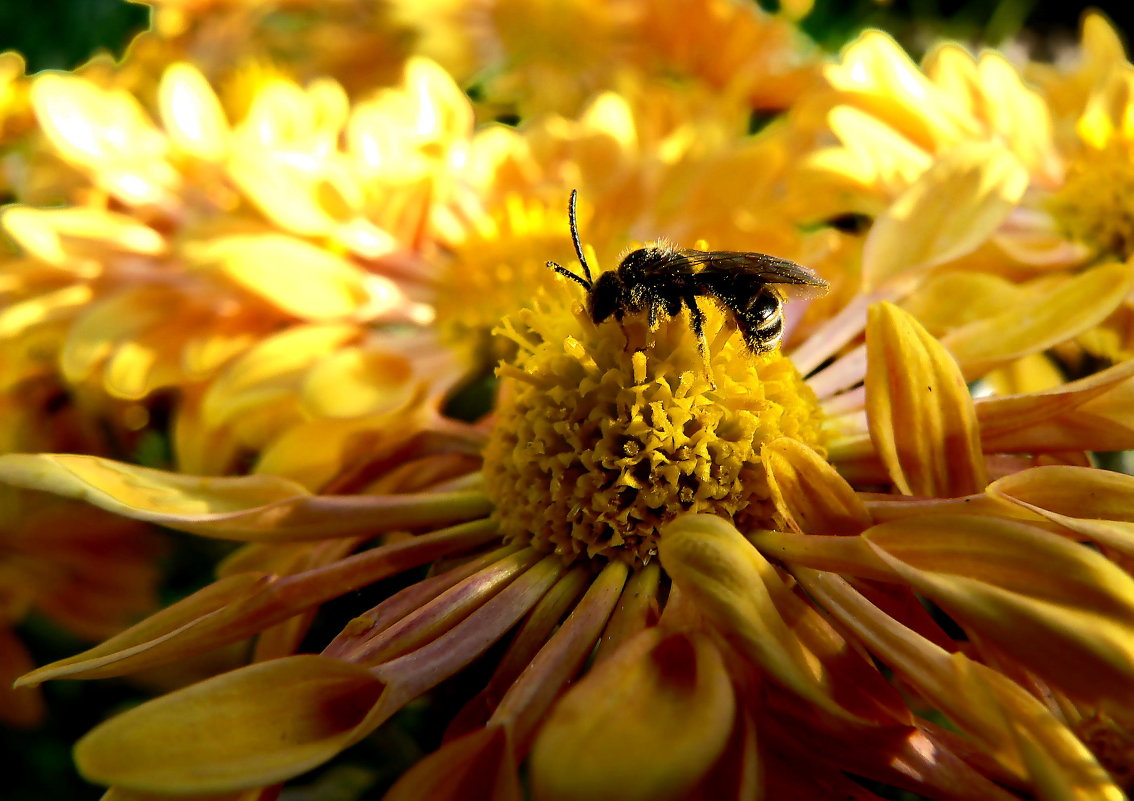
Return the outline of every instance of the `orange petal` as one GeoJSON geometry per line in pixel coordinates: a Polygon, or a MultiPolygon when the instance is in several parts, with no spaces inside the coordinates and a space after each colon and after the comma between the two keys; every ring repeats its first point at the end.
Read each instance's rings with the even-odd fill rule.
{"type": "Polygon", "coordinates": [[[85,455],[51,454],[0,454],[0,482],[83,500],[117,514],[207,536],[250,541],[287,541],[361,535],[480,517],[492,508],[480,492],[433,493],[395,496],[313,496],[296,483],[275,476],[261,475],[224,478],[186,476],[85,455]]]}
{"type": "Polygon", "coordinates": [[[358,665],[313,655],[303,655],[252,665],[213,678],[143,704],[101,724],[81,739],[75,749],[75,761],[82,775],[92,781],[147,792],[175,794],[214,793],[263,786],[295,776],[324,762],[367,733],[392,712],[379,703],[386,685],[358,665]]]}
{"type": "Polygon", "coordinates": [[[918,519],[912,518],[879,525],[862,536],[903,579],[998,650],[1012,655],[1029,669],[1075,697],[1107,709],[1134,709],[1134,579],[1096,551],[1026,523],[1000,519],[957,515],[918,519]]]}
{"type": "Polygon", "coordinates": [[[870,307],[867,329],[867,359],[866,391],[870,436],[896,487],[904,494],[927,496],[959,496],[982,491],[987,481],[973,402],[962,374],[950,354],[907,313],[887,302],[870,307]]]}
{"type": "Polygon", "coordinates": [[[952,331],[940,340],[961,366],[967,379],[973,380],[993,369],[1026,355],[1042,351],[1073,338],[1098,325],[1113,312],[1129,293],[1133,272],[1126,264],[1111,264],[1093,268],[1025,303],[1002,306],[1004,310],[952,331]]]}
{"type": "Polygon", "coordinates": [[[732,688],[720,654],[707,637],[693,633],[666,634],[655,628],[638,634],[593,670],[556,704],[534,743],[531,759],[533,797],[541,801],[565,801],[569,799],[617,798],[627,800],[681,798],[707,773],[722,751],[732,730],[735,709],[732,688]]]}
{"type": "Polygon", "coordinates": [[[40,692],[33,688],[12,686],[17,677],[31,669],[34,664],[31,657],[12,629],[0,625],[0,721],[6,726],[14,728],[31,728],[41,723],[45,712],[45,706],[40,692]]]}

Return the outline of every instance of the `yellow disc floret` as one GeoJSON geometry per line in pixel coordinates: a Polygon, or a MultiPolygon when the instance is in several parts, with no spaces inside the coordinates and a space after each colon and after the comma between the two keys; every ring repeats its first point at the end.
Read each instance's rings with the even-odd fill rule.
{"type": "Polygon", "coordinates": [[[763,443],[787,435],[822,451],[821,417],[814,396],[789,360],[776,351],[754,357],[711,303],[702,302],[707,318],[710,376],[684,314],[664,322],[653,332],[646,332],[644,321],[631,318],[596,325],[578,305],[572,310],[547,305],[525,310],[506,320],[498,331],[519,346],[516,358],[498,370],[502,383],[496,424],[484,457],[487,491],[496,503],[504,535],[566,558],[621,559],[638,566],[655,555],[658,528],[681,512],[706,512],[730,518],[743,528],[775,527],[760,450],[763,443]]]}

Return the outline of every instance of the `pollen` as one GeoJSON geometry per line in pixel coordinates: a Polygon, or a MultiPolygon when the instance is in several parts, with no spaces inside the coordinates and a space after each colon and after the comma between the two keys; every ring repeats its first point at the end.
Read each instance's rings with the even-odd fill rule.
{"type": "Polygon", "coordinates": [[[486,490],[496,504],[502,532],[508,539],[561,555],[565,561],[621,559],[634,567],[648,563],[656,553],[659,528],[681,512],[712,513],[732,520],[743,529],[777,527],[761,456],[761,444],[782,436],[793,437],[824,453],[822,421],[815,397],[789,359],[775,351],[753,356],[725,317],[705,303],[709,369],[708,373],[685,313],[663,322],[652,333],[636,318],[594,324],[577,303],[573,309],[557,308],[550,301],[507,318],[497,332],[516,344],[516,358],[498,368],[502,391],[496,421],[485,455],[486,490]]]}
{"type": "Polygon", "coordinates": [[[1064,185],[1050,200],[1048,208],[1066,234],[1095,248],[1104,254],[1124,259],[1134,254],[1134,163],[1127,143],[1116,141],[1099,150],[1092,150],[1070,165],[1064,185]]]}

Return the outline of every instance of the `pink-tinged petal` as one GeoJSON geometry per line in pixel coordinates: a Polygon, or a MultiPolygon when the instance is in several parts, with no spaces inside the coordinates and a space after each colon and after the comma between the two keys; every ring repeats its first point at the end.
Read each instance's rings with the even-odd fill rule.
{"type": "Polygon", "coordinates": [[[1096,551],[1024,522],[960,515],[905,520],[879,525],[862,536],[904,580],[998,650],[1011,655],[1030,670],[1076,698],[1105,709],[1134,710],[1134,579],[1096,551]]]}
{"type": "Polygon", "coordinates": [[[974,250],[988,239],[1008,216],[1027,188],[1028,175],[1015,156],[998,143],[969,141],[955,146],[939,155],[935,163],[893,202],[886,212],[877,218],[863,246],[864,289],[871,290],[888,285],[903,286],[913,282],[927,268],[953,260],[974,250]]]}
{"type": "Polygon", "coordinates": [[[596,665],[615,652],[620,645],[641,631],[656,624],[660,615],[659,593],[662,575],[660,565],[656,561],[637,570],[632,574],[604,631],[595,658],[596,665]]]}
{"type": "Polygon", "coordinates": [[[567,801],[571,799],[619,798],[628,801],[660,801],[683,798],[704,777],[722,752],[734,725],[735,705],[730,681],[717,647],[704,635],[693,633],[666,634],[655,628],[641,633],[589,673],[556,704],[534,743],[531,759],[532,791],[536,801],[567,801]]]}
{"type": "Polygon", "coordinates": [[[383,801],[519,801],[525,796],[520,787],[517,767],[507,728],[500,725],[492,725],[472,732],[447,744],[414,765],[384,797],[383,801]]]}
{"type": "Polygon", "coordinates": [[[803,533],[830,534],[856,534],[873,524],[869,514],[855,490],[837,472],[829,463],[805,444],[791,438],[780,438],[763,446],[761,450],[762,461],[767,470],[769,487],[776,511],[786,519],[793,530],[803,533]]]}
{"type": "MultiPolygon", "coordinates": [[[[1119,801],[1124,797],[1075,735],[1032,695],[1000,673],[958,654],[950,654],[894,621],[835,575],[802,569],[796,573],[802,585],[825,610],[927,700],[983,747],[982,755],[993,761],[997,767],[1020,781],[1027,781],[1029,759],[1018,749],[1019,736],[1027,736],[1030,747],[1041,748],[1049,764],[1057,767],[1081,793],[1077,798],[1119,801]],[[985,702],[990,693],[996,700],[995,707],[985,702]],[[1016,722],[1007,725],[1006,717],[1016,722]]],[[[968,798],[982,798],[986,795],[974,791],[968,798]]]]}
{"type": "Polygon", "coordinates": [[[448,523],[480,517],[491,511],[491,504],[480,492],[432,493],[385,496],[312,496],[298,484],[275,476],[262,475],[222,478],[189,476],[156,470],[92,456],[60,454],[0,454],[0,482],[83,500],[110,512],[188,532],[227,539],[276,542],[321,539],[340,536],[374,535],[387,531],[448,523]]]}
{"type": "Polygon", "coordinates": [[[707,514],[686,514],[663,526],[659,547],[661,562],[677,588],[741,655],[781,684],[808,702],[842,720],[857,723],[902,721],[909,714],[891,686],[811,607],[798,597],[780,574],[727,520],[707,514]]]}
{"type": "Polygon", "coordinates": [[[997,398],[979,398],[976,403],[977,417],[980,423],[982,444],[986,451],[1039,453],[1087,450],[1120,450],[1134,448],[1134,360],[1129,360],[1086,377],[1043,392],[997,398]]]}
{"type": "Polygon", "coordinates": [[[1133,274],[1129,265],[1111,264],[1093,268],[1064,283],[1060,282],[1045,293],[1024,304],[1006,305],[1000,313],[990,315],[948,333],[940,340],[961,366],[966,379],[973,380],[993,369],[1029,354],[1040,352],[1073,338],[1100,324],[1122,303],[1130,290],[1133,274]]]}
{"type": "Polygon", "coordinates": [[[436,639],[504,589],[513,581],[541,559],[541,555],[530,548],[509,555],[489,565],[455,585],[388,627],[359,638],[344,653],[345,658],[360,664],[373,665],[392,660],[436,639]]]}
{"type": "Polygon", "coordinates": [[[577,566],[558,580],[529,614],[511,640],[507,649],[485,687],[450,726],[446,734],[447,739],[462,725],[483,726],[492,716],[500,702],[525,671],[531,667],[539,652],[550,640],[559,626],[589,588],[593,576],[585,566],[577,566]],[[473,716],[480,716],[474,723],[473,716]]]}
{"type": "Polygon", "coordinates": [[[1134,477],[1119,473],[1092,468],[1054,465],[1027,470],[996,480],[987,489],[988,495],[1007,501],[1070,530],[1091,541],[1134,558],[1134,477]]]}
{"type": "Polygon", "coordinates": [[[827,320],[794,351],[790,353],[789,357],[800,373],[806,376],[857,336],[864,329],[866,311],[871,304],[886,299],[880,294],[858,294],[842,309],[834,316],[827,320]]]}
{"type": "Polygon", "coordinates": [[[593,580],[576,607],[555,633],[540,650],[525,671],[509,689],[491,718],[490,723],[509,723],[517,748],[522,752],[526,750],[535,731],[545,718],[547,712],[564,688],[583,667],[594,648],[626,584],[629,569],[622,561],[609,562],[593,580]]]}
{"type": "Polygon", "coordinates": [[[907,313],[886,302],[871,307],[867,328],[868,363],[866,385],[871,440],[897,488],[904,494],[927,496],[957,496],[980,492],[987,482],[976,415],[969,390],[953,357],[907,313]]]}
{"type": "Polygon", "coordinates": [[[408,569],[485,544],[499,536],[492,522],[478,521],[373,549],[297,575],[281,577],[262,573],[243,573],[225,577],[168,607],[89,650],[34,670],[20,679],[20,685],[32,685],[55,678],[95,678],[122,675],[158,665],[242,639],[326,601],[408,569]]]}
{"type": "Polygon", "coordinates": [[[395,710],[382,701],[387,687],[366,670],[356,665],[310,654],[247,666],[147,702],[101,724],[81,739],[74,750],[78,770],[90,781],[146,792],[176,794],[218,793],[263,786],[295,776],[322,763],[365,735],[395,710]]]}

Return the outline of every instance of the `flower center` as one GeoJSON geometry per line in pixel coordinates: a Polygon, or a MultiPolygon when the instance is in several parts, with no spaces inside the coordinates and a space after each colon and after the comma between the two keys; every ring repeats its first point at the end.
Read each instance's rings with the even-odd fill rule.
{"type": "Polygon", "coordinates": [[[1134,165],[1125,143],[1115,142],[1100,150],[1091,151],[1069,166],[1064,185],[1049,202],[1049,209],[1069,236],[1093,246],[1105,253],[1124,259],[1134,254],[1134,165]]]}
{"type": "Polygon", "coordinates": [[[681,512],[710,512],[733,520],[744,529],[777,527],[761,457],[761,444],[782,436],[794,437],[822,452],[824,436],[815,397],[790,361],[776,351],[754,357],[724,315],[702,299],[712,377],[710,381],[685,314],[661,323],[644,350],[626,346],[646,339],[646,322],[636,316],[595,325],[577,303],[572,311],[546,303],[513,315],[498,330],[519,348],[514,360],[499,367],[501,394],[496,423],[485,454],[486,491],[495,502],[505,537],[561,554],[565,559],[621,559],[635,566],[647,563],[657,551],[658,528],[681,512]]]}

